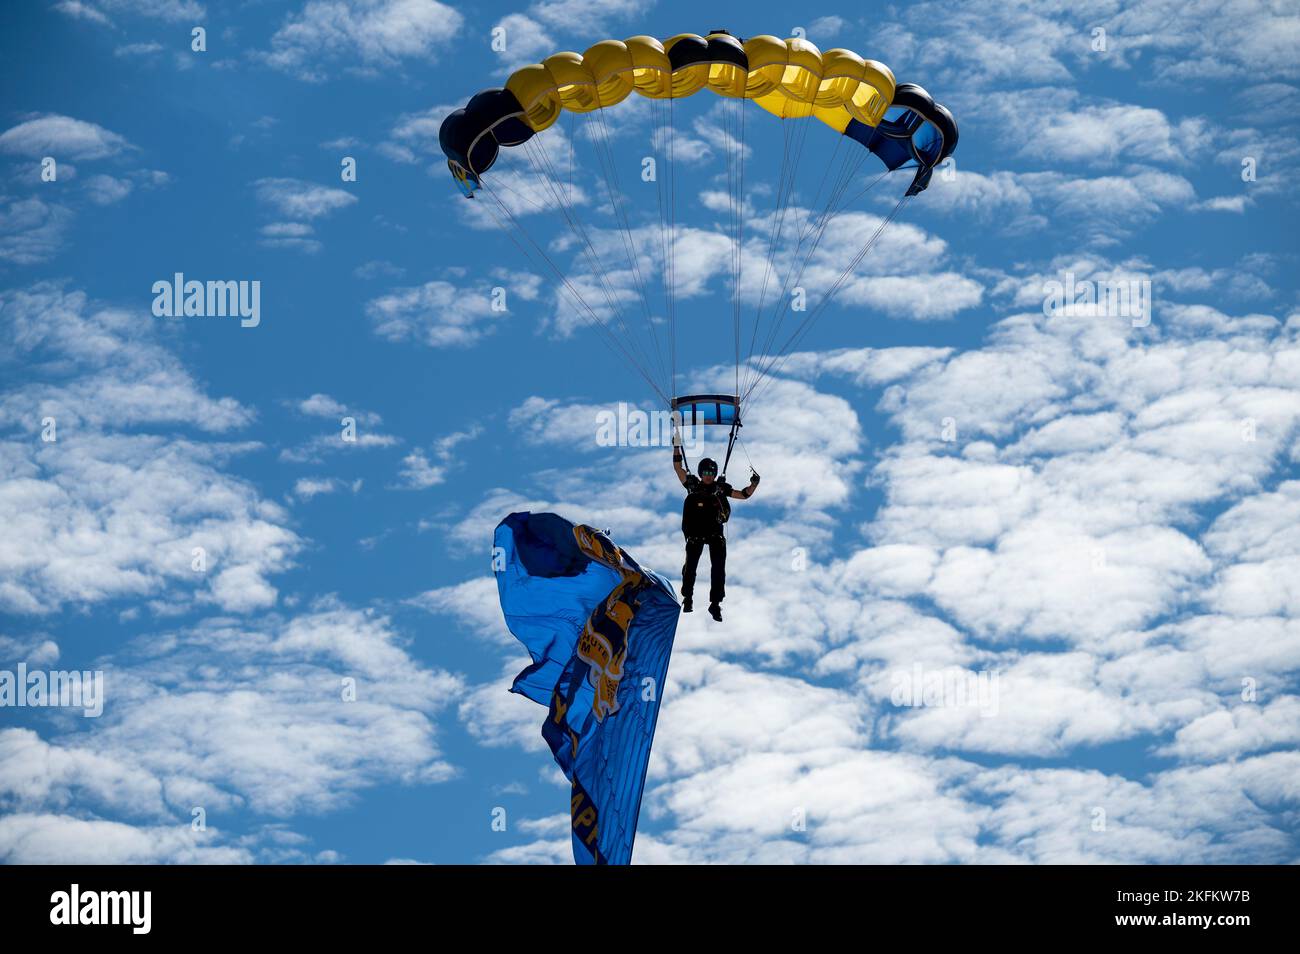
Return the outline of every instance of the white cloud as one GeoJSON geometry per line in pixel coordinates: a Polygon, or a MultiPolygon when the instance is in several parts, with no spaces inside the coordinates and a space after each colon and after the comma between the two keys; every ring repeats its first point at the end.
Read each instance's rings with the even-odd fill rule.
{"type": "Polygon", "coordinates": [[[51,156],[60,161],[95,160],[118,155],[134,148],[121,136],[93,123],[57,114],[52,114],[25,121],[0,134],[0,153],[35,159],[51,156]]]}
{"type": "Polygon", "coordinates": [[[953,349],[942,347],[893,347],[889,348],[854,348],[823,352],[798,352],[791,354],[781,370],[784,375],[798,378],[812,377],[820,373],[845,375],[864,387],[878,387],[918,373],[922,368],[949,357],[953,349]]]}
{"type": "Polygon", "coordinates": [[[1025,158],[1042,162],[1053,168],[1071,164],[1102,167],[1136,163],[1164,163],[1185,167],[1209,149],[1210,131],[1204,118],[1171,119],[1158,109],[1127,102],[1085,102],[1076,90],[1061,87],[996,93],[981,100],[971,116],[992,122],[1004,146],[1025,158]]]}
{"type": "Polygon", "coordinates": [[[171,822],[162,825],[136,826],[115,821],[79,818],[66,815],[19,812],[0,817],[0,859],[9,864],[154,864],[173,863],[206,864],[246,864],[254,859],[244,848],[214,844],[219,838],[215,831],[193,832],[189,826],[171,822]]]}
{"type": "Polygon", "coordinates": [[[918,73],[934,78],[926,86],[954,89],[1060,84],[1091,70],[1113,70],[1128,76],[1147,60],[1153,65],[1145,74],[1170,84],[1297,76],[1294,58],[1288,55],[1300,30],[1300,18],[1285,9],[1248,0],[1190,8],[1173,0],[1128,0],[1120,4],[1008,3],[997,0],[922,2],[901,11],[897,22],[885,25],[876,38],[887,63],[909,62],[918,73]],[[1106,50],[1094,50],[1094,28],[1106,29],[1106,50]],[[935,32],[933,24],[943,22],[944,30],[935,32]]]}
{"type": "Polygon", "coordinates": [[[85,179],[85,186],[92,202],[98,205],[112,205],[123,200],[131,193],[133,186],[130,180],[116,178],[106,175],[96,175],[85,179]]]}
{"type": "Polygon", "coordinates": [[[137,42],[121,45],[114,49],[114,56],[128,58],[146,58],[163,51],[163,46],[156,42],[137,42]]]}
{"type": "Polygon", "coordinates": [[[446,468],[431,464],[423,452],[417,449],[403,459],[400,475],[403,486],[413,489],[426,489],[443,483],[446,478],[446,468]]]}
{"type": "Polygon", "coordinates": [[[1262,493],[1245,499],[1217,518],[1206,534],[1206,544],[1211,553],[1227,562],[1207,597],[1218,610],[1240,617],[1300,617],[1300,547],[1296,519],[1300,514],[1300,483],[1290,480],[1271,493],[1262,493]]]}
{"type": "Polygon", "coordinates": [[[353,408],[325,393],[316,393],[293,404],[296,410],[305,415],[335,420],[350,416],[367,424],[374,425],[379,424],[382,420],[379,415],[353,408]]]}
{"type": "Polygon", "coordinates": [[[258,199],[279,215],[296,220],[311,220],[323,217],[354,204],[358,201],[355,196],[343,189],[323,186],[301,180],[285,178],[267,178],[258,180],[255,184],[258,199]]]}
{"type": "Polygon", "coordinates": [[[68,363],[48,365],[44,376],[33,372],[29,382],[0,396],[7,419],[35,431],[41,416],[54,415],[60,427],[130,425],[184,423],[210,433],[221,433],[251,421],[252,412],[231,398],[210,398],[157,336],[158,322],[149,313],[93,304],[85,294],[42,283],[0,296],[0,312],[6,317],[0,344],[7,359],[31,361],[36,354],[50,353],[68,363]]]}
{"type": "Polygon", "coordinates": [[[1057,172],[1035,172],[1020,174],[1019,180],[1036,200],[1051,207],[1053,222],[1058,223],[1065,234],[1081,234],[1085,240],[1098,247],[1114,246],[1133,231],[1150,223],[1168,210],[1190,206],[1196,201],[1195,189],[1189,180],[1180,175],[1140,167],[1126,170],[1126,174],[1081,178],[1057,172]]]}
{"type": "Polygon", "coordinates": [[[1005,231],[1021,234],[1047,226],[1047,220],[1033,212],[1033,196],[1017,174],[1007,171],[996,171],[986,175],[965,169],[958,163],[955,175],[949,178],[943,170],[933,176],[926,194],[933,197],[926,206],[953,218],[960,217],[990,223],[1005,231]]]}
{"type": "Polygon", "coordinates": [[[264,246],[274,248],[290,248],[314,254],[321,250],[323,244],[314,238],[314,229],[306,223],[283,222],[267,224],[261,227],[259,243],[264,246]]]}
{"type": "Polygon", "coordinates": [[[296,13],[289,15],[271,39],[271,49],[264,57],[270,65],[308,80],[323,80],[335,66],[372,70],[397,67],[408,61],[432,59],[460,30],[465,19],[456,9],[434,0],[310,0],[296,13]]]}
{"type": "Polygon", "coordinates": [[[610,25],[647,12],[654,4],[654,0],[647,2],[640,0],[542,0],[530,6],[530,12],[539,19],[558,29],[572,30],[576,24],[586,29],[600,30],[610,25]]]}
{"type": "Polygon", "coordinates": [[[445,483],[449,472],[459,465],[454,449],[462,443],[476,439],[482,431],[481,427],[475,426],[465,431],[454,432],[436,440],[431,451],[438,463],[432,463],[423,450],[417,449],[403,459],[399,485],[408,489],[425,489],[445,483]]]}
{"type": "Polygon", "coordinates": [[[285,526],[288,517],[277,505],[259,498],[252,486],[219,470],[234,450],[144,436],[76,434],[69,426],[61,442],[24,454],[11,444],[7,446],[6,480],[0,491],[0,513],[13,534],[0,549],[0,600],[12,613],[45,614],[60,610],[65,604],[82,605],[112,599],[186,593],[237,612],[271,605],[277,593],[266,577],[288,568],[302,541],[285,526]],[[206,568],[194,570],[196,548],[205,554],[206,568]]]}
{"type": "Polygon", "coordinates": [[[79,20],[84,20],[106,26],[111,26],[111,20],[100,10],[89,2],[82,2],[82,0],[60,0],[53,5],[53,9],[57,10],[72,19],[79,20]]]}
{"type": "Polygon", "coordinates": [[[497,325],[510,319],[509,301],[516,297],[526,302],[536,299],[541,279],[524,272],[514,274],[499,287],[482,282],[465,288],[443,280],[430,281],[420,286],[395,289],[366,303],[366,312],[379,336],[393,342],[412,341],[435,348],[472,346],[494,331],[497,325]],[[506,289],[505,308],[495,307],[494,286],[506,289]]]}
{"type": "Polygon", "coordinates": [[[1041,864],[1120,863],[1232,863],[1243,857],[1280,857],[1286,852],[1287,835],[1270,822],[1276,821],[1255,800],[1277,801],[1278,782],[1297,771],[1294,753],[1250,760],[1239,766],[1223,765],[1205,769],[1181,769],[1158,774],[1150,785],[1099,772],[1068,769],[1026,770],[1008,767],[984,773],[969,787],[970,794],[995,798],[995,808],[987,815],[988,845],[980,858],[993,863],[1017,860],[1041,864]]]}
{"type": "Polygon", "coordinates": [[[293,496],[301,500],[310,500],[320,495],[337,493],[350,489],[354,494],[360,489],[362,482],[359,478],[350,484],[337,478],[319,477],[317,478],[301,478],[294,482],[293,496]]]}
{"type": "MultiPolygon", "coordinates": [[[[382,616],[325,603],[302,615],[240,624],[215,619],[189,629],[150,638],[137,654],[120,654],[108,661],[112,692],[94,733],[78,733],[52,746],[24,728],[0,731],[0,799],[21,813],[0,821],[0,856],[12,861],[81,858],[87,850],[102,852],[101,861],[249,859],[251,852],[231,845],[228,835],[190,833],[190,811],[195,804],[222,815],[244,807],[272,817],[344,807],[363,791],[379,783],[430,784],[450,779],[457,770],[441,756],[436,740],[436,717],[461,690],[457,676],[417,664],[403,647],[403,639],[382,616]],[[108,837],[95,848],[79,842],[73,820],[42,816],[72,803],[113,809],[143,827],[99,825],[108,837]],[[341,676],[357,680],[357,700],[343,698],[341,676]],[[159,842],[156,831],[163,822],[180,836],[159,842]]],[[[277,848],[258,837],[251,844],[262,861],[277,848]]],[[[81,838],[95,833],[96,825],[82,823],[81,838]]],[[[301,837],[280,840],[291,847],[301,837]]]]}
{"type": "Polygon", "coordinates": [[[818,42],[822,42],[842,32],[849,23],[844,18],[837,15],[826,15],[817,18],[808,25],[808,35],[818,42]]]}
{"type": "Polygon", "coordinates": [[[276,596],[266,577],[288,567],[302,542],[285,524],[287,515],[243,480],[223,472],[223,465],[250,446],[165,437],[147,431],[183,424],[211,434],[239,427],[251,420],[251,412],[229,398],[213,399],[203,392],[177,359],[154,339],[155,319],[146,314],[91,306],[84,295],[44,285],[0,296],[0,310],[5,315],[4,360],[29,361],[34,354],[45,356],[43,371],[0,395],[0,408],[19,432],[0,445],[0,514],[12,531],[0,549],[0,601],[12,612],[37,615],[113,599],[163,596],[213,602],[237,612],[269,604],[276,596]],[[205,564],[195,570],[195,548],[203,548],[205,564]]]}
{"type": "Polygon", "coordinates": [[[333,450],[341,450],[346,451],[393,447],[401,442],[397,436],[369,431],[363,431],[356,434],[355,439],[345,439],[341,433],[335,434],[318,435],[299,447],[285,449],[281,454],[281,459],[301,463],[320,463],[323,453],[333,450]]]}
{"type": "Polygon", "coordinates": [[[412,598],[409,602],[431,613],[453,616],[469,624],[476,635],[500,647],[515,649],[519,645],[506,628],[498,600],[496,580],[491,576],[484,576],[457,584],[432,589],[412,598]]]}
{"type": "Polygon", "coordinates": [[[22,266],[39,264],[52,258],[62,250],[67,232],[74,215],[65,205],[45,202],[36,197],[16,198],[0,195],[0,261],[22,266]]]}
{"type": "Polygon", "coordinates": [[[962,311],[976,307],[982,303],[983,289],[980,283],[956,271],[910,276],[882,276],[847,282],[836,299],[841,305],[862,304],[894,316],[909,317],[921,320],[948,319],[962,311]]]}
{"type": "Polygon", "coordinates": [[[528,64],[541,61],[561,48],[548,32],[545,26],[536,19],[523,13],[512,13],[503,17],[495,24],[493,29],[503,31],[504,49],[495,51],[500,64],[500,71],[507,73],[528,64]]]}
{"type": "Polygon", "coordinates": [[[1293,750],[1300,745],[1300,700],[1293,696],[1282,696],[1265,705],[1239,703],[1231,708],[1218,709],[1186,724],[1178,730],[1172,743],[1162,749],[1162,753],[1184,760],[1210,762],[1237,757],[1264,749],[1285,746],[1293,750]]]}

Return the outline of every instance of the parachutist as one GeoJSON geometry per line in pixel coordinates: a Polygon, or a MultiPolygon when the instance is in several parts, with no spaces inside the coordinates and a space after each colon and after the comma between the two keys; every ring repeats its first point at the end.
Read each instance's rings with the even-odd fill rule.
{"type": "Polygon", "coordinates": [[[738,491],[723,479],[718,480],[718,464],[710,458],[702,458],[697,465],[698,476],[690,474],[684,465],[684,459],[679,440],[675,435],[673,463],[676,474],[688,493],[683,506],[682,530],[685,537],[685,563],[682,570],[682,584],[683,612],[691,612],[695,579],[699,561],[705,547],[709,548],[710,570],[709,612],[715,621],[722,622],[720,604],[725,596],[726,541],[723,529],[730,515],[730,499],[749,499],[758,485],[760,478],[751,468],[752,477],[748,486],[738,491]]]}

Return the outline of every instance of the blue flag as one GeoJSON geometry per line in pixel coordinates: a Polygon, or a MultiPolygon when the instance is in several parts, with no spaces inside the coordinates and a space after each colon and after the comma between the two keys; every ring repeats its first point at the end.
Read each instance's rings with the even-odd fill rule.
{"type": "Polygon", "coordinates": [[[501,606],[510,631],[526,646],[534,662],[515,679],[511,689],[549,708],[541,733],[571,784],[572,845],[578,864],[626,864],[630,862],[648,761],[680,609],[673,587],[666,579],[643,567],[598,529],[574,524],[555,514],[522,512],[509,515],[497,526],[494,537],[494,562],[501,606]]]}

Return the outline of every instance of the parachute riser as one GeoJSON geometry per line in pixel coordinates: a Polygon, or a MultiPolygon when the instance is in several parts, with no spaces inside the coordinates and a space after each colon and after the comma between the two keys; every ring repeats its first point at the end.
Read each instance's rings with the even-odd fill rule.
{"type": "Polygon", "coordinates": [[[723,465],[721,469],[721,479],[725,481],[729,463],[738,435],[738,430],[740,426],[739,414],[737,417],[730,430],[729,435],[727,449],[723,465]]]}

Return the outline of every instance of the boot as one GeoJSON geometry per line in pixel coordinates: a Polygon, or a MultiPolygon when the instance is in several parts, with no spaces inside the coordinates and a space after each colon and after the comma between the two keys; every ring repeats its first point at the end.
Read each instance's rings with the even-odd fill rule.
{"type": "Polygon", "coordinates": [[[693,603],[691,597],[684,597],[682,605],[682,613],[689,613],[693,612],[693,603]]]}
{"type": "Polygon", "coordinates": [[[711,603],[709,606],[709,612],[713,619],[718,622],[722,622],[722,616],[720,604],[716,603],[711,603]]]}

